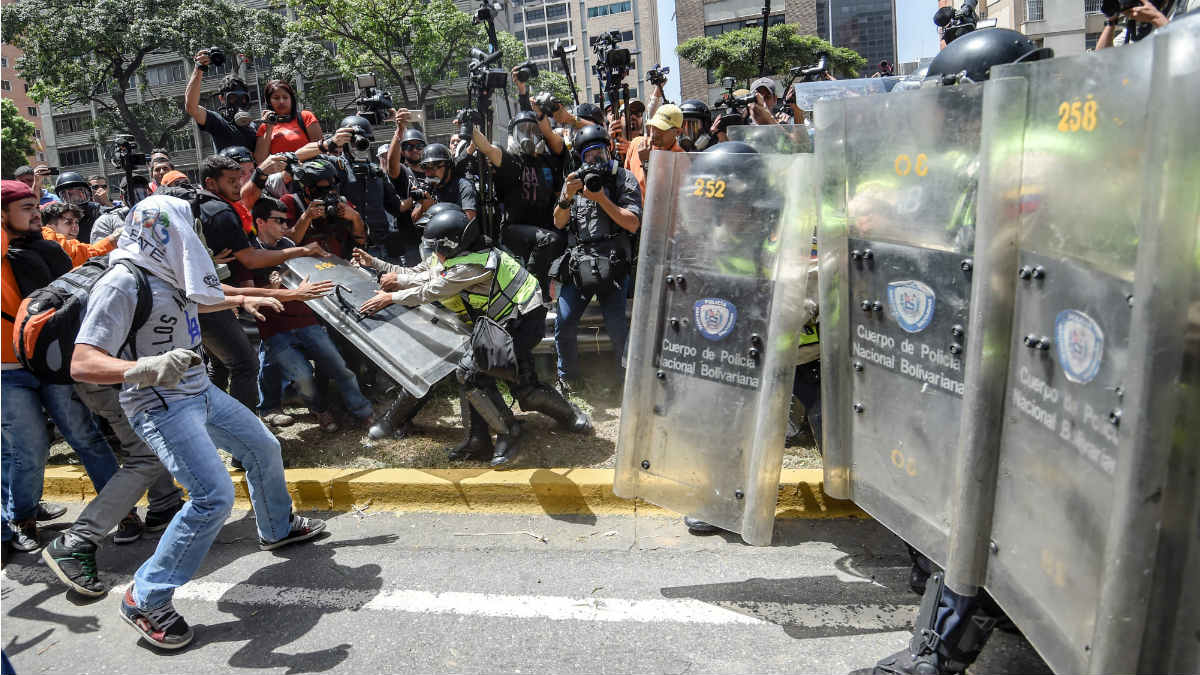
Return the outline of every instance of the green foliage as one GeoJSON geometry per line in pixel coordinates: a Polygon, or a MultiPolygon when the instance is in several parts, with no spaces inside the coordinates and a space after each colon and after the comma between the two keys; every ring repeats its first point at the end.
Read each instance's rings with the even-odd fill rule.
{"type": "Polygon", "coordinates": [[[196,50],[215,45],[226,49],[231,60],[241,51],[252,58],[277,54],[284,35],[282,17],[265,10],[252,9],[230,0],[29,0],[19,0],[3,7],[3,40],[25,50],[16,65],[23,78],[32,83],[29,95],[37,101],[47,96],[58,107],[94,104],[107,115],[113,130],[132,134],[143,149],[165,144],[168,134],[187,125],[188,118],[176,103],[173,122],[164,125],[160,106],[137,106],[133,90],[136,85],[134,75],[143,69],[146,58],[153,53],[169,53],[183,58],[190,73],[192,58],[196,50]]]}
{"type": "Polygon", "coordinates": [[[5,98],[0,106],[0,149],[2,153],[0,160],[4,179],[13,179],[13,172],[20,166],[27,164],[29,156],[34,155],[35,126],[20,115],[18,108],[12,100],[5,98]]]}
{"type": "MultiPolygon", "coordinates": [[[[539,69],[539,75],[528,82],[531,98],[541,91],[550,91],[561,104],[572,105],[573,101],[571,88],[565,75],[544,69],[539,69]]],[[[498,32],[498,39],[500,48],[504,55],[502,59],[505,67],[510,71],[517,65],[526,61],[524,45],[511,34],[506,32],[498,32]]],[[[511,87],[515,97],[515,84],[510,76],[511,87]]]]}
{"type": "MultiPolygon", "coordinates": [[[[852,49],[835,47],[817,36],[802,34],[795,25],[781,24],[768,28],[766,70],[785,79],[789,68],[811,65],[817,62],[821,52],[829,53],[830,72],[837,78],[857,77],[858,69],[866,65],[866,59],[852,49]]],[[[679,56],[699,67],[715,71],[718,78],[729,77],[748,83],[759,75],[758,69],[761,34],[761,28],[747,28],[712,37],[695,37],[684,42],[675,49],[679,56]]]]}

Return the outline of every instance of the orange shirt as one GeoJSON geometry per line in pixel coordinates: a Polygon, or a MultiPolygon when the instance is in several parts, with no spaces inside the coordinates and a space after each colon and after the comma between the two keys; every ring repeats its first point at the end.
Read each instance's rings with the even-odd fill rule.
{"type": "MultiPolygon", "coordinates": [[[[286,123],[274,125],[269,149],[269,153],[295,152],[310,142],[306,130],[312,123],[317,121],[316,117],[311,111],[301,110],[298,120],[294,119],[286,123]]],[[[261,124],[257,129],[257,136],[262,137],[266,135],[266,124],[261,124]]]]}
{"type": "MultiPolygon", "coordinates": [[[[644,135],[635,138],[629,145],[629,150],[626,155],[625,168],[633,173],[638,182],[645,201],[646,183],[646,178],[643,166],[638,153],[647,146],[650,142],[649,136],[644,135]]],[[[683,148],[676,142],[669,152],[684,152],[683,148]]]]}
{"type": "Polygon", "coordinates": [[[90,244],[69,238],[64,235],[59,234],[49,227],[42,227],[42,233],[43,239],[58,243],[71,259],[73,266],[79,266],[92,257],[100,255],[105,255],[116,248],[116,238],[107,237],[94,244],[90,244]]]}

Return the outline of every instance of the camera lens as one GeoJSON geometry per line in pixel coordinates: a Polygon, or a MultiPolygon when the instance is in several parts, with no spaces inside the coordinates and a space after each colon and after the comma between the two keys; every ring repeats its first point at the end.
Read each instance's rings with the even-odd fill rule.
{"type": "Polygon", "coordinates": [[[589,172],[583,176],[582,180],[586,189],[591,192],[596,192],[601,190],[604,182],[602,177],[599,173],[589,172]]]}
{"type": "Polygon", "coordinates": [[[353,137],[353,142],[356,149],[362,151],[367,150],[370,145],[370,139],[363,135],[356,133],[353,137]]]}

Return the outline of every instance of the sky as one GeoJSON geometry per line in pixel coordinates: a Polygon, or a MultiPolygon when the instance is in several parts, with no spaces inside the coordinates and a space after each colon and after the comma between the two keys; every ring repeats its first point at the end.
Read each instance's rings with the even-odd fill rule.
{"type": "MultiPolygon", "coordinates": [[[[932,17],[937,8],[937,0],[895,0],[897,20],[898,62],[918,61],[920,57],[934,57],[938,50],[938,35],[932,21],[932,17]]],[[[680,87],[678,79],[679,65],[675,50],[677,43],[674,0],[660,0],[658,4],[659,18],[659,38],[661,65],[671,67],[670,75],[666,88],[667,99],[678,102],[680,98],[680,87]]]]}

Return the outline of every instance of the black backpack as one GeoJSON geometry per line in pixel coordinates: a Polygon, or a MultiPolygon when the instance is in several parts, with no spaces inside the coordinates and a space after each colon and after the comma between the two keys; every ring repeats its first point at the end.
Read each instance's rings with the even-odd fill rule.
{"type": "Polygon", "coordinates": [[[152,295],[146,271],[129,260],[121,260],[111,264],[105,258],[97,257],[57,278],[49,284],[32,292],[22,302],[14,319],[14,345],[17,357],[23,367],[45,382],[56,384],[70,384],[74,382],[70,370],[74,347],[87,307],[88,298],[95,283],[117,264],[126,267],[135,277],[137,284],[137,305],[125,345],[131,347],[136,332],[147,322],[152,306],[152,295]]]}

